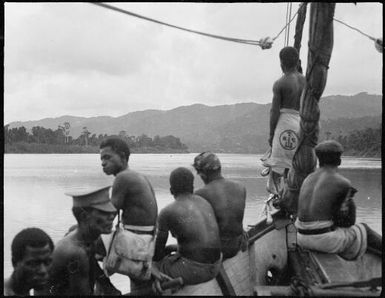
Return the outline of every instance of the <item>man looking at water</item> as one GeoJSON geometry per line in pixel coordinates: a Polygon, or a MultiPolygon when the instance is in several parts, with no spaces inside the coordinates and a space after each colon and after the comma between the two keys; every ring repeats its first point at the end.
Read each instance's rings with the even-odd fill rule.
{"type": "Polygon", "coordinates": [[[12,263],[14,270],[11,276],[4,280],[4,296],[31,296],[30,291],[33,290],[35,295],[46,288],[49,276],[49,271],[52,261],[52,254],[54,247],[53,241],[51,239],[45,232],[37,228],[27,228],[18,233],[13,240],[11,245],[12,259],[12,263]]]}
{"type": "Polygon", "coordinates": [[[365,223],[355,224],[356,210],[355,204],[353,200],[353,196],[356,191],[351,185],[351,182],[337,172],[338,167],[341,163],[341,155],[343,151],[341,144],[333,140],[322,142],[315,147],[315,152],[319,160],[319,168],[305,179],[300,190],[298,209],[298,217],[295,224],[297,228],[297,243],[304,248],[330,253],[337,253],[342,257],[346,259],[354,259],[364,254],[366,250],[367,246],[373,248],[381,255],[382,249],[382,237],[371,229],[365,223]]]}
{"type": "MultiPolygon", "coordinates": [[[[155,235],[156,231],[157,211],[157,204],[154,191],[148,179],[143,175],[128,168],[128,162],[130,154],[130,150],[127,144],[123,140],[118,137],[111,137],[102,141],[100,148],[100,156],[104,173],[108,175],[114,175],[115,179],[113,183],[111,200],[117,210],[122,210],[122,223],[125,229],[139,235],[144,234],[155,235]]],[[[151,286],[151,281],[146,281],[130,278],[131,282],[131,290],[137,290],[151,286]]],[[[147,241],[148,237],[144,237],[142,241],[147,241]]],[[[153,249],[154,245],[147,245],[153,249]]],[[[152,255],[153,251],[148,253],[152,255]]],[[[151,267],[150,263],[147,267],[151,267]]]]}
{"type": "Polygon", "coordinates": [[[286,47],[281,50],[279,54],[283,76],[273,84],[273,95],[272,104],[270,112],[270,133],[268,141],[271,148],[271,154],[267,159],[263,159],[263,165],[270,169],[267,189],[270,193],[280,195],[283,187],[283,182],[281,178],[287,175],[288,170],[292,164],[292,160],[298,144],[298,138],[300,118],[299,116],[300,102],[301,95],[305,85],[305,77],[297,70],[299,59],[298,51],[293,47],[286,47]]]}
{"type": "Polygon", "coordinates": [[[230,258],[236,255],[240,249],[245,250],[247,246],[246,234],[243,229],[243,221],[246,197],[246,188],[238,182],[232,181],[223,177],[221,173],[221,164],[217,156],[211,152],[204,152],[195,157],[193,166],[205,184],[203,188],[197,190],[195,193],[208,201],[213,208],[219,228],[223,258],[230,258]]]}
{"type": "Polygon", "coordinates": [[[63,239],[58,242],[53,254],[53,259],[50,282],[49,292],[53,295],[90,295],[94,294],[95,281],[100,276],[96,276],[96,272],[100,271],[95,259],[96,243],[101,234],[111,233],[113,221],[116,215],[116,210],[110,200],[109,191],[111,187],[105,187],[101,189],[68,194],[73,197],[73,205],[72,212],[77,221],[77,227],[66,235],[63,239]]]}
{"type": "Polygon", "coordinates": [[[158,270],[172,278],[182,277],[185,284],[196,284],[208,281],[216,277],[219,271],[221,260],[221,254],[219,232],[217,223],[215,219],[214,211],[208,202],[198,195],[193,194],[193,183],[194,177],[190,170],[186,168],[181,167],[174,170],[170,176],[170,191],[176,200],[164,208],[160,213],[158,220],[158,231],[156,243],[156,249],[154,261],[159,261],[153,268],[154,272],[158,270]],[[165,255],[165,247],[167,240],[169,230],[178,242],[178,249],[175,254],[165,255]]]}

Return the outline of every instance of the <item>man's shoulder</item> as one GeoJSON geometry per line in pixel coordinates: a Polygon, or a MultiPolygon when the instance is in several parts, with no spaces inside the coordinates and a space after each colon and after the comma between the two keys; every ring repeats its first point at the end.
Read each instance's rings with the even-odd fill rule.
{"type": "Polygon", "coordinates": [[[57,257],[65,258],[84,257],[88,256],[85,250],[84,247],[81,246],[79,242],[77,242],[71,237],[66,236],[56,244],[54,251],[54,255],[57,257]]]}
{"type": "Polygon", "coordinates": [[[219,187],[228,188],[232,188],[230,189],[235,190],[244,191],[245,190],[245,186],[241,183],[237,181],[225,178],[219,181],[218,182],[219,187]]]}
{"type": "Polygon", "coordinates": [[[175,212],[175,210],[177,207],[176,202],[171,202],[173,203],[170,203],[163,208],[162,209],[159,214],[159,217],[167,217],[171,214],[175,212]]]}
{"type": "Polygon", "coordinates": [[[341,186],[350,187],[351,185],[351,181],[347,178],[339,173],[336,173],[335,176],[336,180],[341,186]]]}
{"type": "Polygon", "coordinates": [[[139,173],[133,170],[127,168],[127,169],[124,170],[120,172],[116,175],[116,178],[135,178],[143,176],[139,173]]]}
{"type": "Polygon", "coordinates": [[[274,82],[273,86],[273,90],[277,90],[282,87],[282,86],[285,82],[285,77],[283,76],[281,77],[274,82]]]}

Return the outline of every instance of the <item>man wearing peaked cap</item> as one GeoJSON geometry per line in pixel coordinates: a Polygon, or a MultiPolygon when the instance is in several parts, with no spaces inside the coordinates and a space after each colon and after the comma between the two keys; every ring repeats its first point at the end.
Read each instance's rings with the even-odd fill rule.
{"type": "Polygon", "coordinates": [[[247,248],[246,234],[243,229],[243,221],[246,197],[246,189],[241,183],[224,178],[221,173],[221,164],[219,158],[213,153],[208,151],[202,153],[195,157],[193,166],[205,184],[203,188],[197,190],[195,193],[208,201],[213,208],[219,228],[221,241],[222,251],[224,259],[234,257],[239,250],[247,248]]]}
{"type": "MultiPolygon", "coordinates": [[[[98,265],[95,258],[96,246],[98,240],[101,234],[110,234],[117,211],[110,200],[110,186],[96,189],[76,191],[65,194],[73,197],[73,202],[72,212],[77,221],[77,226],[71,231],[65,235],[63,239],[58,242],[53,254],[53,259],[49,289],[51,295],[93,295],[96,281],[103,272],[98,265]]],[[[107,285],[106,292],[116,294],[120,292],[114,288],[115,292],[111,289],[112,283],[107,284],[103,278],[105,284],[98,284],[103,287],[107,285]]]]}
{"type": "Polygon", "coordinates": [[[73,197],[73,207],[91,207],[102,211],[109,212],[115,212],[117,211],[110,199],[110,194],[111,188],[112,187],[108,186],[103,188],[95,190],[88,190],[69,192],[65,194],[73,197]]]}

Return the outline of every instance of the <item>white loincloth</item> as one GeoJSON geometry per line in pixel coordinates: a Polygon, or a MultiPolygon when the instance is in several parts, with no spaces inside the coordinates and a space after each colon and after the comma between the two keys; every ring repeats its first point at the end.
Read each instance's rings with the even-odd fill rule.
{"type": "Polygon", "coordinates": [[[266,159],[262,160],[264,166],[270,167],[278,173],[282,174],[284,168],[291,168],[292,162],[293,157],[298,145],[298,138],[300,126],[300,119],[299,112],[295,110],[291,109],[284,109],[286,108],[280,110],[280,114],[279,118],[274,134],[272,145],[272,151],[270,156],[266,159]]]}
{"type": "MultiPolygon", "coordinates": [[[[304,235],[297,232],[297,244],[304,248],[329,253],[336,253],[345,259],[352,260],[361,256],[366,252],[367,246],[367,233],[363,224],[356,224],[348,228],[336,227],[334,231],[327,232],[322,234],[310,235],[304,235]]],[[[320,229],[330,227],[333,225],[333,221],[323,221],[303,222],[296,218],[295,227],[306,230],[320,229]]]]}

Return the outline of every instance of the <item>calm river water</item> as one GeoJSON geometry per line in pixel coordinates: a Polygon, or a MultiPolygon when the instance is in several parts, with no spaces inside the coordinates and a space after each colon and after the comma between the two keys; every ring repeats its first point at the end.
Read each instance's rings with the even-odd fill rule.
{"type": "MultiPolygon", "coordinates": [[[[46,231],[55,242],[62,238],[68,229],[75,221],[71,211],[72,203],[72,198],[63,194],[67,191],[76,188],[105,186],[112,184],[113,177],[105,175],[102,171],[98,154],[5,154],[4,159],[4,276],[8,276],[12,271],[10,252],[11,241],[17,232],[24,228],[34,226],[39,227],[46,231]]],[[[353,186],[358,189],[355,198],[357,206],[357,221],[366,222],[378,232],[382,234],[382,199],[381,160],[370,159],[344,158],[342,164],[340,172],[352,181],[353,186]]],[[[260,176],[261,167],[259,155],[229,154],[218,154],[222,164],[223,173],[225,177],[236,180],[244,184],[247,189],[247,200],[244,221],[244,226],[256,223],[260,218],[263,201],[268,196],[265,189],[266,178],[260,176]]],[[[169,184],[168,180],[170,172],[181,165],[193,169],[191,165],[196,154],[133,154],[130,158],[129,167],[146,175],[153,185],[157,198],[159,210],[174,200],[169,192],[169,184]]],[[[204,185],[193,170],[195,178],[194,184],[196,189],[204,185]]],[[[125,289],[129,289],[126,283],[125,289]]]]}

